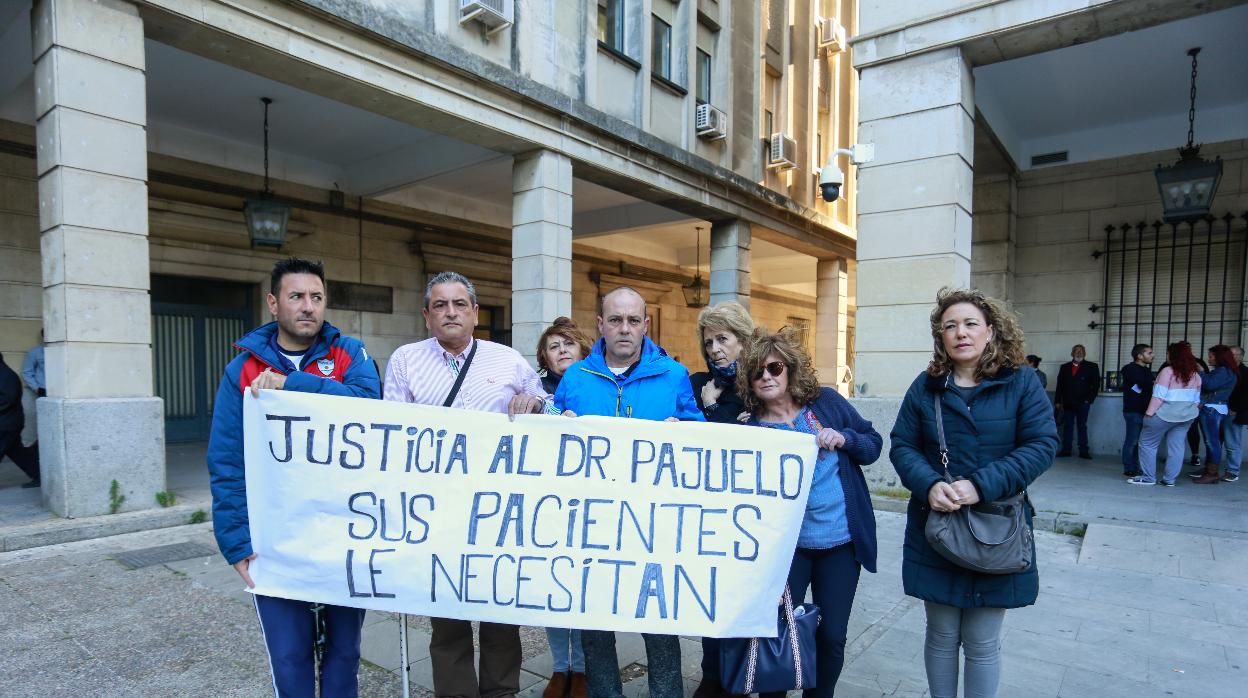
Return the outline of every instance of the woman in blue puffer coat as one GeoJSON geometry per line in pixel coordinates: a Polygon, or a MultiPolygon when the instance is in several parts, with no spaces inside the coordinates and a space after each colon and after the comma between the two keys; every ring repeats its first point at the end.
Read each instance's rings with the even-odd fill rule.
{"type": "MultiPolygon", "coordinates": [[[[924,657],[932,698],[954,698],[957,694],[959,646],[965,655],[965,696],[995,697],[1000,675],[1001,630],[1005,610],[1034,604],[1038,593],[1037,565],[1022,573],[996,575],[977,573],[946,560],[929,545],[923,532],[930,510],[949,512],[981,502],[990,502],[1022,492],[1051,465],[1059,443],[1050,405],[1034,369],[1024,366],[1024,338],[1015,316],[998,302],[974,290],[942,289],[930,319],[935,352],[927,370],[915,379],[904,398],[891,438],[890,459],[910,494],[903,552],[903,583],[906,594],[924,600],[928,619],[924,657]],[[943,480],[934,399],[939,395],[953,484],[943,480]]],[[[1033,513],[1028,506],[1028,525],[1033,513]]]]}

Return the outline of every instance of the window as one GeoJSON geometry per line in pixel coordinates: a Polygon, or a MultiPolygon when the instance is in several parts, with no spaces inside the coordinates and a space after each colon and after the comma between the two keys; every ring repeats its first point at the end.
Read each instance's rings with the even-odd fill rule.
{"type": "Polygon", "coordinates": [[[624,51],[624,0],[598,0],[598,40],[610,48],[620,52],[624,51]]]}
{"type": "Polygon", "coordinates": [[[1105,300],[1101,310],[1105,322],[1090,325],[1102,329],[1104,341],[1103,372],[1106,390],[1120,390],[1118,368],[1130,362],[1130,349],[1137,343],[1151,344],[1159,358],[1154,365],[1161,366],[1168,343],[1187,339],[1196,357],[1204,359],[1206,349],[1217,344],[1238,344],[1244,317],[1245,227],[1241,219],[1221,220],[1175,225],[1145,222],[1116,226],[1107,232],[1105,300]]]}
{"type": "Polygon", "coordinates": [[[652,72],[657,75],[667,80],[671,80],[672,75],[671,54],[672,56],[671,43],[672,33],[671,26],[657,16],[652,15],[652,72]]]}
{"type": "Polygon", "coordinates": [[[696,62],[696,76],[695,97],[698,104],[707,103],[711,102],[711,81],[712,67],[711,56],[698,48],[696,62]]]}
{"type": "Polygon", "coordinates": [[[499,306],[489,306],[481,305],[478,310],[478,324],[474,327],[473,334],[474,338],[486,340],[504,344],[510,344],[510,334],[503,325],[503,308],[499,306]]]}

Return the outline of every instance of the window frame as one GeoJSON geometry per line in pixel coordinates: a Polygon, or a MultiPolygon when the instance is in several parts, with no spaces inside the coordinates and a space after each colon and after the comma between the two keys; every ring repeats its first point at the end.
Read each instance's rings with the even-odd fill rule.
{"type": "Polygon", "coordinates": [[[672,25],[656,15],[651,14],[651,73],[665,81],[672,82],[672,70],[673,66],[672,45],[673,36],[672,25]]]}
{"type": "Polygon", "coordinates": [[[711,104],[713,72],[713,60],[712,55],[697,47],[695,63],[695,100],[697,104],[711,104]]]}

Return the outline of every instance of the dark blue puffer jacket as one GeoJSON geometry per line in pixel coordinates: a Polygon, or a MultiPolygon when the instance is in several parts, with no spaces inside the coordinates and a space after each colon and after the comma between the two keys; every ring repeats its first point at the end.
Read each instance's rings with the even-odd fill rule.
{"type": "MultiPolygon", "coordinates": [[[[929,511],[927,493],[942,476],[933,395],[940,395],[952,477],[972,480],[984,501],[992,501],[1021,492],[1050,467],[1059,444],[1051,405],[1033,369],[1005,367],[979,384],[966,403],[958,392],[948,387],[953,376],[933,377],[924,372],[915,379],[904,398],[891,438],[890,458],[904,485],[911,491],[903,550],[903,584],[906,595],[961,608],[986,607],[1011,608],[1033,604],[1038,594],[1038,563],[1026,572],[1009,575],[980,574],[954,565],[934,551],[925,539],[924,529],[929,511]]],[[[1028,509],[1028,522],[1034,512],[1028,509]]]]}

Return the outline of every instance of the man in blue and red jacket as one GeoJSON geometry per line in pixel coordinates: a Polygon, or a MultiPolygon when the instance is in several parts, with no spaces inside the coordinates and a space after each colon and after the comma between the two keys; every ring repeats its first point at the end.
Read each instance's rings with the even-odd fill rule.
{"type": "MultiPolygon", "coordinates": [[[[253,330],[235,343],[241,353],[227,366],[216,396],[207,458],[213,501],[214,534],[222,554],[249,587],[253,587],[248,564],[257,557],[252,549],[246,498],[242,418],[243,392],[270,389],[380,399],[380,382],[375,365],[360,341],[344,335],[324,320],[326,297],[322,263],[293,258],[279,261],[273,268],[267,305],[275,321],[253,330]]],[[[259,595],[253,596],[270,660],[277,696],[314,696],[315,682],[313,653],[315,625],[312,603],[259,595]]],[[[361,633],[365,610],[327,605],[322,608],[328,633],[321,674],[321,695],[356,697],[361,633]]]]}

